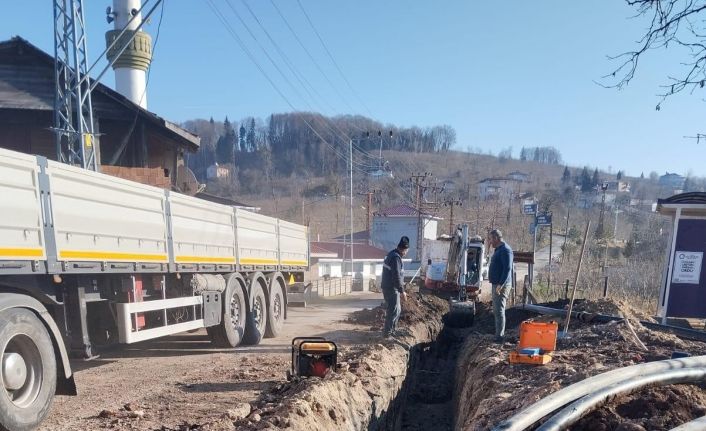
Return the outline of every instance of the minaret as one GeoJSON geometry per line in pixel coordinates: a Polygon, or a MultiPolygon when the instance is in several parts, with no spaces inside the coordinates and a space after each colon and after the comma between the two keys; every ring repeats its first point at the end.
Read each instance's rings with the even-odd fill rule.
{"type": "MultiPolygon", "coordinates": [[[[152,48],[150,35],[142,31],[135,31],[142,21],[141,12],[141,0],[113,0],[113,9],[108,8],[108,22],[114,21],[114,30],[106,32],[106,42],[108,47],[127,25],[127,30],[120,38],[127,40],[135,33],[135,37],[114,63],[116,90],[133,102],[144,108],[147,108],[146,79],[146,73],[152,58],[152,48]],[[131,23],[127,24],[134,17],[131,23]]],[[[113,62],[123,44],[117,43],[107,53],[108,60],[113,62]]]]}

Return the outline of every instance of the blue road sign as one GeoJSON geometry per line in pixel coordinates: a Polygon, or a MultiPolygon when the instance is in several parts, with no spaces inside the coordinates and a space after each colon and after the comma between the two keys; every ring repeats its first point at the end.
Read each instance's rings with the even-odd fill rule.
{"type": "Polygon", "coordinates": [[[552,213],[546,212],[544,213],[538,213],[535,217],[535,224],[538,226],[548,226],[552,224],[552,213]]]}
{"type": "Polygon", "coordinates": [[[531,204],[523,204],[523,214],[528,215],[535,215],[537,212],[537,205],[538,204],[535,203],[531,204]]]}

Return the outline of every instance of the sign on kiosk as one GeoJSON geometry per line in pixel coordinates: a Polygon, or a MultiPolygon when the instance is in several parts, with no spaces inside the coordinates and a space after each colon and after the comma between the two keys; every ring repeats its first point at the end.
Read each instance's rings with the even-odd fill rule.
{"type": "Polygon", "coordinates": [[[699,284],[703,254],[703,252],[676,251],[675,256],[672,283],[691,284],[699,284]]]}

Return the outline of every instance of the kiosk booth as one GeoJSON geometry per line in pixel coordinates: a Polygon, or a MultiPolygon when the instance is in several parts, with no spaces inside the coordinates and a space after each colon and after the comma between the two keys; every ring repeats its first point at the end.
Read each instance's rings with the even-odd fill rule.
{"type": "Polygon", "coordinates": [[[697,192],[676,195],[666,199],[658,199],[657,212],[672,217],[673,229],[662,281],[658,311],[662,324],[667,324],[667,317],[696,318],[706,318],[706,276],[703,271],[703,258],[706,251],[706,193],[697,192]]]}

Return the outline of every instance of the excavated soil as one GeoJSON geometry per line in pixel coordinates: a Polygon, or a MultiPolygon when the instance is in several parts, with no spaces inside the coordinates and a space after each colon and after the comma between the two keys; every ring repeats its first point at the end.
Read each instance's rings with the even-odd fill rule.
{"type": "Polygon", "coordinates": [[[403,400],[400,396],[409,386],[407,381],[410,356],[416,356],[416,346],[432,342],[440,332],[442,316],[449,310],[447,302],[436,298],[424,297],[414,294],[402,303],[402,315],[397,329],[403,334],[395,340],[382,340],[380,331],[384,318],[384,310],[381,306],[352,313],[347,320],[357,324],[370,325],[369,343],[362,346],[346,355],[339,356],[339,369],[323,378],[297,379],[277,386],[262,396],[250,415],[234,423],[237,430],[281,429],[304,430],[361,430],[394,429],[401,415],[403,400]]]}
{"type": "Polygon", "coordinates": [[[577,431],[597,431],[620,430],[646,431],[669,430],[681,424],[702,416],[706,415],[706,393],[703,386],[685,385],[671,385],[673,386],[651,388],[632,394],[620,397],[609,405],[591,414],[584,418],[570,429],[577,431]]]}
{"type": "MultiPolygon", "coordinates": [[[[417,293],[409,293],[407,299],[402,302],[402,308],[398,324],[400,328],[424,322],[428,320],[430,316],[442,316],[448,309],[448,303],[440,298],[427,295],[421,295],[417,293]]],[[[385,317],[385,308],[381,305],[371,309],[365,309],[354,312],[348,317],[347,321],[351,323],[371,326],[371,331],[380,331],[384,325],[385,317]]]]}
{"type": "MultiPolygon", "coordinates": [[[[507,310],[508,341],[502,345],[492,344],[493,317],[488,304],[479,304],[474,331],[466,338],[458,362],[454,400],[456,430],[487,430],[551,393],[591,376],[617,368],[655,360],[669,359],[674,351],[686,352],[692,355],[706,354],[706,344],[680,339],[674,335],[646,329],[633,318],[647,318],[624,304],[603,300],[599,301],[582,301],[576,304],[577,311],[628,316],[639,338],[648,347],[647,351],[641,350],[624,321],[605,324],[573,320],[570,327],[571,339],[559,340],[553,361],[544,366],[512,365],[507,362],[508,355],[517,344],[519,323],[528,318],[539,320],[557,319],[517,309],[507,310]]],[[[570,429],[575,430],[657,430],[666,429],[703,415],[705,393],[701,387],[690,385],[651,388],[619,398],[589,415],[570,429]]]]}

